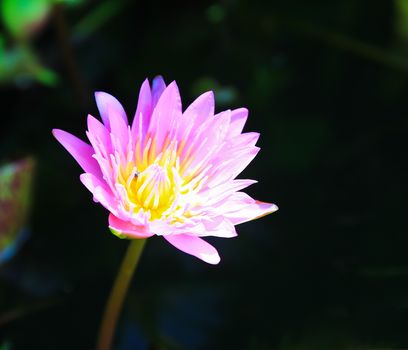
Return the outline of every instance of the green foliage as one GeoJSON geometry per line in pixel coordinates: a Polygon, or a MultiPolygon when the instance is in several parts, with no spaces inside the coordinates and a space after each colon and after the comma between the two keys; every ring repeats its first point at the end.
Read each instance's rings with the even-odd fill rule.
{"type": "Polygon", "coordinates": [[[27,222],[27,218],[31,203],[31,195],[32,183],[34,172],[34,159],[28,158],[18,162],[6,164],[0,168],[0,261],[1,263],[3,253],[7,255],[3,258],[8,259],[8,253],[4,253],[5,250],[16,243],[16,241],[21,234],[27,222]]]}
{"type": "Polygon", "coordinates": [[[213,4],[215,5],[211,5],[207,10],[207,17],[209,21],[214,23],[218,23],[223,21],[225,16],[225,12],[223,8],[220,4],[213,4]]]}
{"type": "Polygon", "coordinates": [[[12,347],[10,342],[5,342],[1,344],[0,345],[0,350],[12,350],[12,347]]]}
{"type": "Polygon", "coordinates": [[[404,0],[395,0],[397,15],[396,26],[399,33],[406,38],[408,38],[408,1],[404,0]]]}
{"type": "Polygon", "coordinates": [[[30,37],[43,23],[50,11],[52,2],[51,0],[3,0],[1,4],[1,15],[5,26],[14,37],[21,39],[30,37]]]}
{"type": "Polygon", "coordinates": [[[21,87],[25,87],[33,81],[37,81],[48,86],[55,86],[58,81],[58,76],[51,70],[45,67],[40,63],[36,53],[28,46],[23,44],[16,45],[15,47],[7,50],[4,44],[4,39],[3,41],[0,36],[0,84],[14,83],[21,87]]]}
{"type": "Polygon", "coordinates": [[[85,16],[78,22],[73,30],[73,36],[80,38],[84,38],[89,36],[96,32],[99,28],[115,17],[122,8],[124,3],[119,1],[113,0],[108,0],[101,3],[96,6],[85,16]]]}
{"type": "Polygon", "coordinates": [[[83,3],[84,0],[53,0],[56,2],[54,3],[59,3],[64,4],[70,6],[75,6],[80,4],[83,3]]]}

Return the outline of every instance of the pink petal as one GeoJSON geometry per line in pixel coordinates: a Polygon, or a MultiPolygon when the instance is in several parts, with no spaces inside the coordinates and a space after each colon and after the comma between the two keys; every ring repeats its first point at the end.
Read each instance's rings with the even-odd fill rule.
{"type": "Polygon", "coordinates": [[[227,138],[233,137],[241,133],[247,120],[248,114],[248,110],[245,108],[238,108],[240,109],[236,109],[231,112],[231,120],[230,127],[227,138]]]}
{"type": "Polygon", "coordinates": [[[237,235],[235,228],[231,221],[220,216],[213,220],[205,222],[204,223],[206,230],[199,235],[200,237],[211,236],[225,238],[229,238],[236,237],[237,235]]]}
{"type": "Polygon", "coordinates": [[[129,139],[129,134],[127,120],[125,121],[118,113],[118,111],[110,106],[108,106],[108,111],[109,119],[111,134],[111,139],[113,147],[116,151],[122,152],[123,155],[125,155],[129,139]]]}
{"type": "Polygon", "coordinates": [[[110,111],[114,111],[116,115],[120,116],[124,121],[127,126],[128,122],[127,117],[125,112],[122,106],[118,100],[114,97],[104,92],[95,92],[95,97],[97,105],[99,111],[104,124],[110,131],[110,119],[109,115],[110,111]]]}
{"type": "Polygon", "coordinates": [[[181,153],[180,159],[182,164],[185,162],[190,165],[187,166],[183,166],[183,176],[187,176],[193,174],[197,169],[197,165],[201,168],[206,166],[209,163],[214,164],[213,160],[219,156],[219,152],[224,143],[224,141],[230,121],[230,110],[221,113],[216,117],[209,118],[201,125],[197,126],[198,130],[190,134],[190,140],[186,141],[186,146],[181,153]]]}
{"type": "Polygon", "coordinates": [[[152,233],[147,232],[147,227],[145,226],[136,226],[129,222],[121,220],[111,213],[109,216],[109,227],[112,229],[129,238],[145,238],[149,237],[153,235],[152,233]]]}
{"type": "Polygon", "coordinates": [[[177,235],[169,235],[163,236],[168,242],[180,250],[186,253],[194,256],[210,264],[217,264],[221,261],[218,253],[216,249],[208,243],[202,239],[198,237],[185,234],[179,234],[177,235]]]}
{"type": "Polygon", "coordinates": [[[228,199],[223,202],[219,207],[218,205],[218,210],[226,217],[235,225],[252,220],[256,219],[276,211],[278,208],[275,204],[262,202],[255,200],[245,193],[241,192],[237,192],[228,199]]]}
{"type": "Polygon", "coordinates": [[[214,95],[212,91],[208,91],[200,95],[185,111],[183,117],[187,117],[187,120],[192,120],[197,123],[200,124],[209,118],[214,115],[214,95]]]}
{"type": "Polygon", "coordinates": [[[210,206],[233,194],[233,193],[241,190],[257,182],[256,180],[244,179],[237,179],[231,181],[227,183],[220,184],[213,188],[209,187],[204,188],[200,193],[200,197],[205,198],[205,206],[210,206]]]}
{"type": "Polygon", "coordinates": [[[152,111],[152,96],[149,81],[146,79],[143,83],[140,90],[139,94],[138,103],[136,111],[132,125],[132,135],[134,143],[137,139],[142,139],[146,133],[148,128],[152,111]]]}
{"type": "Polygon", "coordinates": [[[81,140],[75,136],[69,133],[59,129],[53,129],[52,132],[54,136],[63,146],[74,158],[82,168],[85,171],[93,174],[98,177],[103,177],[99,166],[96,160],[92,157],[95,152],[93,148],[88,144],[81,140]]]}
{"type": "Polygon", "coordinates": [[[102,181],[93,175],[89,173],[85,173],[80,176],[81,181],[93,195],[95,200],[103,205],[107,209],[112,213],[117,216],[119,216],[117,209],[116,201],[114,196],[112,192],[106,184],[106,183],[102,181]]]}
{"type": "Polygon", "coordinates": [[[254,146],[258,140],[260,136],[260,134],[256,132],[250,132],[246,133],[240,134],[239,135],[230,139],[231,145],[234,147],[239,147],[246,148],[252,146],[254,146]]]}
{"type": "Polygon", "coordinates": [[[160,151],[165,138],[170,131],[171,126],[173,125],[174,121],[181,117],[181,101],[178,88],[175,82],[172,82],[164,91],[161,96],[153,112],[148,130],[148,133],[154,137],[156,142],[157,150],[160,151]]]}
{"type": "Polygon", "coordinates": [[[219,146],[224,140],[229,127],[230,119],[230,111],[226,111],[221,113],[216,117],[210,118],[212,119],[207,119],[209,122],[208,128],[203,133],[202,138],[199,139],[199,142],[197,142],[196,153],[193,154],[197,161],[201,159],[205,156],[212,150],[214,150],[214,147],[219,146]]]}
{"type": "Polygon", "coordinates": [[[111,141],[110,139],[109,132],[104,125],[98,120],[92,116],[88,114],[87,122],[89,134],[88,133],[88,138],[92,145],[96,154],[98,149],[106,151],[105,155],[112,153],[111,141]]]}
{"type": "Polygon", "coordinates": [[[223,147],[218,154],[217,159],[221,159],[222,161],[227,160],[233,158],[237,158],[236,155],[247,151],[250,149],[254,149],[254,147],[260,135],[259,133],[253,132],[248,132],[250,133],[245,133],[237,135],[231,138],[226,138],[226,142],[224,143],[223,147]]]}
{"type": "Polygon", "coordinates": [[[205,227],[203,223],[199,220],[191,220],[191,222],[177,223],[172,223],[168,220],[154,220],[149,222],[149,228],[151,232],[159,236],[176,235],[185,234],[185,232],[188,232],[188,235],[195,236],[199,236],[205,231],[205,227]]]}
{"type": "Polygon", "coordinates": [[[192,129],[189,124],[194,124],[198,127],[199,126],[214,115],[214,95],[212,91],[209,91],[199,96],[184,112],[180,120],[179,128],[178,133],[179,138],[185,138],[190,135],[185,135],[186,131],[191,131],[192,129]]]}
{"type": "Polygon", "coordinates": [[[166,85],[162,76],[158,76],[154,78],[152,84],[152,107],[154,108],[157,104],[163,92],[166,88],[166,85]]]}
{"type": "Polygon", "coordinates": [[[241,173],[256,156],[260,149],[257,147],[251,147],[248,149],[244,149],[239,152],[231,153],[227,152],[223,155],[220,151],[220,158],[213,162],[216,166],[215,165],[210,178],[208,181],[208,184],[211,188],[231,180],[241,173]]]}

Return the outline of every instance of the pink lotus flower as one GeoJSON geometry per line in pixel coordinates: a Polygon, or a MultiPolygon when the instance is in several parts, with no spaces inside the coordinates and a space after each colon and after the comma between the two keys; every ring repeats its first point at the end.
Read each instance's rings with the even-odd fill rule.
{"type": "Polygon", "coordinates": [[[259,148],[255,146],[259,133],[241,133],[249,112],[244,108],[225,111],[214,115],[214,97],[212,92],[202,93],[183,113],[179,92],[175,81],[166,86],[161,77],[156,77],[151,88],[147,79],[141,87],[136,111],[131,127],[122,105],[112,96],[103,92],[94,93],[103,124],[89,114],[87,135],[91,145],[62,130],[54,129],[53,134],[86,172],[79,177],[82,182],[94,196],[94,200],[110,211],[109,227],[112,232],[122,238],[145,238],[155,235],[162,236],[171,244],[182,251],[197,257],[211,264],[218,264],[220,258],[215,248],[201,238],[207,236],[230,238],[237,235],[234,225],[258,218],[277,210],[277,205],[256,201],[241,190],[257,181],[236,178],[258,153],[259,148]]]}

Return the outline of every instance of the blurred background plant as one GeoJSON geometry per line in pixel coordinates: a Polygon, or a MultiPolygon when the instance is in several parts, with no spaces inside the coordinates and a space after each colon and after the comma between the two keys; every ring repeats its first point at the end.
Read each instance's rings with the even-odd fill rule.
{"type": "MultiPolygon", "coordinates": [[[[2,107],[0,165],[33,154],[36,165],[30,239],[20,248],[18,254],[0,267],[0,349],[92,349],[100,318],[109,288],[127,244],[109,234],[104,210],[89,203],[89,194],[81,187],[78,178],[80,170],[52,138],[49,131],[55,126],[84,137],[86,113],[97,115],[91,92],[101,89],[119,97],[131,117],[136,106],[137,90],[144,78],[162,74],[168,82],[177,79],[185,107],[197,94],[210,89],[216,92],[217,110],[247,106],[251,112],[246,131],[261,131],[260,154],[241,177],[260,180],[248,192],[257,198],[279,204],[279,213],[238,227],[239,237],[230,241],[214,240],[224,259],[219,266],[211,268],[175,251],[156,238],[148,242],[136,280],[131,290],[117,335],[116,349],[243,349],[258,350],[397,349],[408,348],[408,225],[406,221],[408,125],[408,2],[404,0],[380,1],[356,0],[175,1],[138,2],[129,0],[0,0],[0,87],[2,107]]],[[[1,189],[0,198],[8,191],[1,189]]]]}
{"type": "Polygon", "coordinates": [[[27,221],[32,198],[32,186],[34,171],[34,159],[28,158],[16,162],[4,165],[0,169],[0,264],[1,264],[11,259],[28,235],[27,221]]]}
{"type": "Polygon", "coordinates": [[[19,85],[26,85],[32,80],[36,80],[44,84],[51,85],[56,85],[57,77],[55,73],[41,64],[35,50],[30,43],[46,23],[51,11],[54,1],[48,0],[3,0],[1,4],[1,14],[5,32],[4,34],[0,34],[0,82],[4,84],[7,83],[13,83],[19,85]]]}

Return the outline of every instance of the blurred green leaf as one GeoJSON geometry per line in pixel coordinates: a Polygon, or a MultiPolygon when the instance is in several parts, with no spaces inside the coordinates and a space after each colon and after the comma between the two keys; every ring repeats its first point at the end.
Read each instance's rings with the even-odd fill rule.
{"type": "Polygon", "coordinates": [[[218,23],[222,22],[225,16],[225,12],[222,6],[218,4],[214,4],[208,8],[206,14],[209,21],[214,23],[218,23]]]}
{"type": "Polygon", "coordinates": [[[74,36],[81,38],[89,36],[114,17],[123,8],[123,3],[115,0],[108,0],[100,4],[96,7],[76,25],[73,29],[74,36]]]}
{"type": "Polygon", "coordinates": [[[5,52],[5,40],[3,35],[1,33],[0,36],[0,59],[4,56],[5,52]]]}
{"type": "Polygon", "coordinates": [[[78,5],[84,2],[82,1],[84,0],[55,0],[56,3],[60,3],[65,4],[69,6],[73,6],[78,5]]]}
{"type": "Polygon", "coordinates": [[[27,38],[37,31],[45,20],[50,10],[52,2],[51,0],[3,0],[1,7],[1,15],[5,26],[12,35],[17,38],[27,38]]]}
{"type": "Polygon", "coordinates": [[[406,57],[393,50],[385,49],[383,47],[369,43],[341,33],[329,30],[323,27],[317,26],[312,23],[304,22],[303,21],[289,20],[288,24],[302,36],[306,36],[319,41],[327,45],[353,54],[364,58],[393,68],[401,71],[408,72],[408,61],[406,57]]]}
{"type": "Polygon", "coordinates": [[[397,15],[396,22],[396,28],[400,35],[404,36],[404,37],[408,38],[408,1],[404,0],[395,0],[396,11],[397,15]]]}
{"type": "Polygon", "coordinates": [[[10,350],[12,349],[11,344],[10,342],[5,342],[0,345],[0,350],[10,350]]]}
{"type": "Polygon", "coordinates": [[[33,75],[37,80],[38,81],[45,85],[50,86],[54,86],[56,85],[58,81],[58,77],[56,73],[49,69],[39,65],[36,65],[33,70],[33,75]]]}
{"type": "Polygon", "coordinates": [[[58,76],[51,70],[43,66],[39,61],[36,54],[28,46],[18,45],[16,47],[6,50],[0,36],[0,84],[4,84],[13,83],[19,86],[24,87],[34,80],[48,86],[55,86],[58,81],[58,76]]]}
{"type": "Polygon", "coordinates": [[[12,257],[26,235],[25,231],[25,227],[31,202],[31,192],[35,163],[32,158],[27,158],[16,162],[6,164],[0,168],[0,263],[7,260],[12,257]]]}

